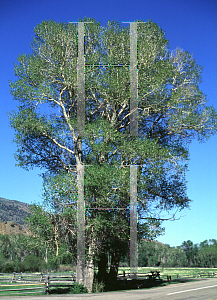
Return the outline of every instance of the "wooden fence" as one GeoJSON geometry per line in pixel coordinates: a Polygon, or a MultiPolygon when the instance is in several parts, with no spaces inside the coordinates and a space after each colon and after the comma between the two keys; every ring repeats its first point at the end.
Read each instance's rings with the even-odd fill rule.
{"type": "Polygon", "coordinates": [[[4,273],[0,273],[0,295],[7,295],[11,294],[16,295],[32,293],[39,293],[43,292],[44,293],[49,294],[52,288],[68,288],[72,287],[74,282],[76,281],[76,277],[75,273],[58,273],[46,274],[42,273],[38,274],[20,273],[15,273],[11,274],[4,273]]]}
{"type": "Polygon", "coordinates": [[[194,278],[212,278],[217,277],[217,272],[198,272],[194,274],[179,275],[178,272],[175,276],[174,273],[172,276],[168,275],[164,275],[163,274],[162,279],[169,281],[168,282],[173,280],[173,281],[177,280],[194,278]]]}
{"type": "MultiPolygon", "coordinates": [[[[14,273],[12,274],[4,273],[0,273],[0,295],[23,295],[37,293],[37,294],[42,293],[47,294],[51,293],[52,289],[63,288],[68,288],[72,287],[76,280],[76,273],[54,273],[48,274],[40,273],[36,274],[24,273],[14,273]]],[[[157,280],[161,278],[166,281],[174,281],[187,278],[202,278],[217,277],[217,272],[203,272],[195,274],[194,276],[190,275],[171,275],[173,276],[165,275],[160,275],[160,272],[156,271],[152,271],[149,273],[138,273],[138,279],[146,279],[157,280]]],[[[123,275],[117,275],[121,279],[130,279],[130,273],[124,272],[123,271],[123,275]]]]}
{"type": "MultiPolygon", "coordinates": [[[[160,271],[151,271],[147,273],[138,273],[138,279],[142,279],[143,278],[151,280],[156,280],[161,279],[165,281],[169,281],[177,279],[196,278],[206,278],[217,277],[217,272],[210,272],[212,271],[206,272],[198,272],[194,274],[190,274],[180,275],[178,274],[174,275],[162,275],[161,276],[160,271]]],[[[123,274],[118,274],[118,278],[123,279],[130,278],[130,273],[128,272],[123,271],[123,274]]]]}

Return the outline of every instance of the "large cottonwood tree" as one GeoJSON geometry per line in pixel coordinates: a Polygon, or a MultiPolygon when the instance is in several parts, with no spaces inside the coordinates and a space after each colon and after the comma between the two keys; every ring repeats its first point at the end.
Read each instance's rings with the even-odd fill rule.
{"type": "MultiPolygon", "coordinates": [[[[129,203],[129,165],[134,164],[138,165],[137,181],[138,185],[138,200],[139,218],[146,218],[151,222],[152,218],[160,218],[160,213],[174,208],[181,209],[187,207],[190,201],[186,194],[185,174],[189,157],[188,144],[195,138],[205,140],[216,131],[217,116],[214,108],[206,105],[207,99],[199,87],[202,69],[188,52],[180,49],[171,52],[165,34],[158,25],[150,21],[137,23],[138,93],[138,136],[129,135],[130,117],[130,77],[129,73],[130,49],[129,28],[120,26],[118,22],[109,22],[104,26],[92,19],[85,18],[79,21],[90,21],[94,22],[85,24],[85,96],[85,136],[80,135],[77,128],[77,25],[70,23],[66,24],[49,21],[41,22],[34,30],[35,35],[32,45],[33,53],[20,55],[14,69],[17,80],[10,83],[11,92],[15,100],[19,101],[18,111],[10,114],[10,122],[16,133],[15,141],[18,147],[16,157],[18,165],[28,170],[35,167],[40,167],[46,179],[65,174],[70,177],[70,181],[76,183],[76,165],[81,164],[87,165],[85,169],[85,198],[87,207],[127,207],[129,203]],[[115,65],[121,64],[123,67],[102,67],[101,65],[115,65]],[[87,65],[98,65],[93,67],[87,65]]],[[[91,245],[92,253],[105,261],[105,252],[112,248],[112,264],[110,272],[116,277],[121,253],[120,249],[126,250],[129,232],[128,212],[107,211],[102,213],[93,210],[86,213],[87,248],[91,245]]],[[[149,226],[143,226],[147,231],[149,226]]]]}

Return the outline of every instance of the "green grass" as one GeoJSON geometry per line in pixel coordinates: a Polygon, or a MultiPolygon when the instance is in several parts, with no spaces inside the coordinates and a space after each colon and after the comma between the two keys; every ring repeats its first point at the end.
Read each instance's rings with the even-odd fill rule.
{"type": "MultiPolygon", "coordinates": [[[[200,273],[202,277],[208,277],[208,272],[217,274],[217,268],[165,268],[159,267],[161,268],[155,267],[138,267],[138,274],[143,273],[147,274],[151,271],[156,271],[156,270],[160,271],[160,276],[164,281],[160,286],[169,284],[174,283],[177,278],[177,274],[181,280],[181,278],[186,279],[194,278],[198,277],[198,273],[200,273]],[[173,282],[167,283],[167,276],[171,276],[173,282]]],[[[13,295],[26,296],[33,292],[34,292],[34,295],[40,295],[45,294],[45,285],[39,284],[27,284],[21,283],[19,284],[15,282],[12,283],[8,282],[11,278],[11,273],[8,277],[4,277],[5,281],[0,281],[0,297],[4,295],[4,296],[8,295],[9,296],[13,295]],[[44,287],[40,290],[32,290],[22,291],[21,289],[30,288],[33,287],[44,287]],[[19,289],[21,291],[6,291],[10,289],[19,289]]],[[[70,293],[71,291],[69,287],[64,287],[64,282],[62,287],[55,286],[50,289],[51,294],[61,294],[70,293]]],[[[130,269],[129,267],[120,267],[118,272],[120,275],[124,272],[129,273],[130,269]]],[[[140,279],[144,279],[146,277],[139,276],[140,279]]],[[[56,275],[53,272],[52,275],[56,275]]],[[[61,272],[63,274],[66,272],[61,272]]],[[[217,275],[214,276],[217,278],[217,275]]]]}
{"type": "Polygon", "coordinates": [[[45,285],[39,284],[21,284],[5,282],[1,282],[0,287],[0,297],[9,295],[8,296],[13,294],[15,297],[15,295],[24,296],[31,293],[34,293],[34,295],[42,295],[42,293],[45,294],[45,285]],[[43,287],[43,289],[39,290],[30,290],[22,291],[22,289],[29,288],[36,288],[39,287],[43,287]],[[13,290],[18,290],[16,291],[8,291],[12,289],[13,290]]]}
{"type": "MultiPolygon", "coordinates": [[[[177,277],[178,274],[179,278],[192,277],[198,277],[198,273],[202,274],[201,275],[202,278],[204,276],[202,275],[208,276],[208,272],[213,273],[217,273],[217,268],[186,268],[188,267],[182,268],[176,268],[148,267],[139,267],[138,270],[138,274],[141,273],[150,273],[150,271],[156,271],[156,270],[160,271],[160,275],[162,279],[166,279],[168,275],[169,277],[170,275],[172,279],[178,278],[177,277]]],[[[130,270],[130,268],[126,267],[123,267],[119,268],[119,274],[123,274],[123,272],[124,270],[127,274],[130,270]]],[[[215,276],[216,278],[217,276],[217,275],[215,276]]]]}
{"type": "MultiPolygon", "coordinates": [[[[13,295],[26,296],[32,293],[32,294],[37,295],[42,295],[46,294],[46,287],[44,283],[38,284],[37,283],[33,284],[26,283],[22,283],[12,282],[14,283],[6,282],[1,282],[0,287],[0,299],[2,295],[3,296],[9,296],[13,295]],[[28,290],[24,291],[21,289],[32,288],[36,288],[38,287],[42,288],[40,290],[34,289],[36,290],[28,290]]],[[[83,293],[87,293],[86,288],[81,287],[79,284],[75,283],[69,284],[71,283],[52,283],[50,287],[49,288],[49,294],[64,294],[83,293]]]]}

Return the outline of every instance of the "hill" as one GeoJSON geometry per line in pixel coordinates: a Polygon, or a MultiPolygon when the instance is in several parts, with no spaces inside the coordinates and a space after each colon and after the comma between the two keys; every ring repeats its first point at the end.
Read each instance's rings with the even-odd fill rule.
{"type": "Polygon", "coordinates": [[[14,222],[8,221],[4,221],[6,222],[0,222],[0,234],[6,234],[10,235],[17,234],[29,234],[29,232],[27,226],[18,224],[14,222]]]}
{"type": "Polygon", "coordinates": [[[0,197],[0,234],[10,234],[8,235],[17,234],[28,234],[28,230],[26,225],[25,224],[25,219],[30,213],[29,205],[26,203],[21,202],[16,200],[10,200],[3,198],[0,197]]]}
{"type": "Polygon", "coordinates": [[[0,221],[3,222],[14,222],[19,224],[22,225],[25,223],[25,219],[29,214],[30,213],[29,206],[27,203],[25,203],[15,200],[9,200],[4,198],[0,198],[0,221]]]}

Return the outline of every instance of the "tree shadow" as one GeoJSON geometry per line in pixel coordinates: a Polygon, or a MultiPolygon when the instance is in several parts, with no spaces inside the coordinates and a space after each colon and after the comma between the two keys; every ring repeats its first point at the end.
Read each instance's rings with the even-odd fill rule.
{"type": "Polygon", "coordinates": [[[160,286],[163,284],[163,280],[159,279],[130,279],[132,280],[126,279],[118,279],[114,282],[113,280],[113,282],[109,280],[106,282],[105,283],[105,291],[109,291],[126,290],[136,289],[147,288],[155,287],[160,286]]]}

